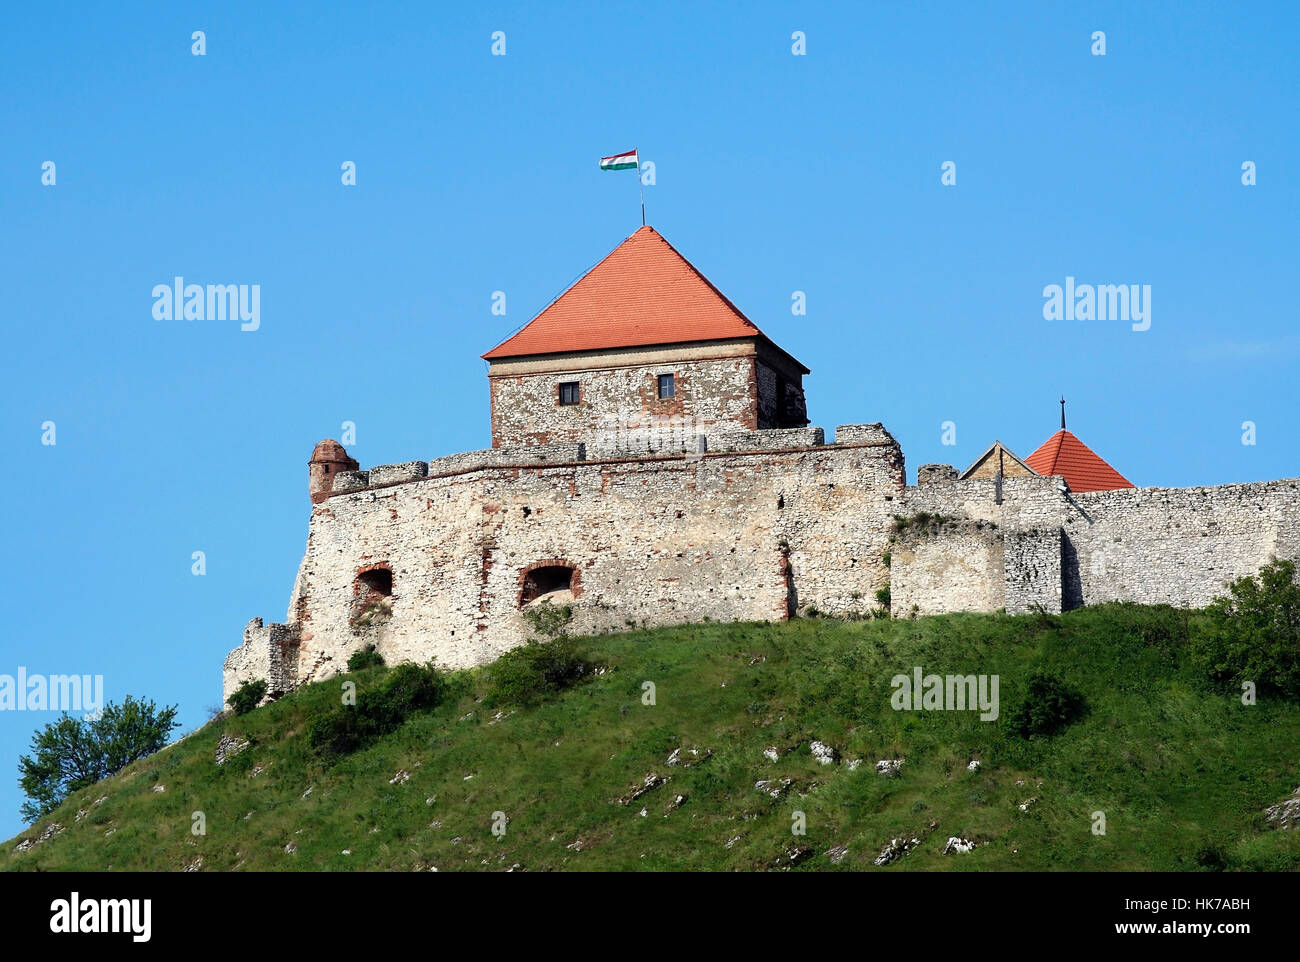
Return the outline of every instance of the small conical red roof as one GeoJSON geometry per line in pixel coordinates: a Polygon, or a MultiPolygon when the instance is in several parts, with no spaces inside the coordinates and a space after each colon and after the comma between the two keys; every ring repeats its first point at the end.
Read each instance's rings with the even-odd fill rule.
{"type": "Polygon", "coordinates": [[[1038,473],[1045,476],[1062,475],[1073,492],[1086,492],[1136,487],[1067,430],[1060,429],[1023,461],[1038,473]]]}
{"type": "Polygon", "coordinates": [[[517,333],[482,356],[488,360],[542,354],[764,336],[760,330],[652,227],[639,228],[517,333]]]}

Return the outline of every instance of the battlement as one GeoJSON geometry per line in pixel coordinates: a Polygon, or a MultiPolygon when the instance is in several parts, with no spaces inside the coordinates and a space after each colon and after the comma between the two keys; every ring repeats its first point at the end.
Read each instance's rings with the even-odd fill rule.
{"type": "MultiPolygon", "coordinates": [[[[444,456],[427,462],[416,461],[336,471],[323,491],[313,472],[311,494],[317,503],[339,496],[408,483],[494,469],[523,469],[589,464],[654,463],[664,461],[691,461],[734,454],[794,451],[825,446],[825,431],[819,427],[750,430],[721,430],[711,434],[691,432],[688,443],[681,443],[681,431],[668,427],[657,434],[649,432],[641,436],[627,431],[623,445],[611,445],[606,438],[596,439],[589,459],[587,442],[505,446],[444,456]]],[[[877,446],[898,448],[897,442],[880,423],[837,426],[834,446],[877,446]]],[[[329,441],[317,446],[330,444],[343,451],[337,442],[329,441]]]]}
{"type": "Polygon", "coordinates": [[[916,486],[906,486],[903,450],[881,423],[839,425],[829,445],[821,428],[645,432],[552,444],[516,445],[363,469],[335,442],[321,442],[311,465],[312,514],[306,548],[284,624],[250,623],[243,642],[226,660],[223,683],[227,696],[244,681],[264,677],[277,692],[342,671],[349,654],[372,643],[389,662],[434,660],[448,668],[483,664],[531,637],[526,609],[547,599],[570,611],[569,632],[588,633],[698,621],[784,619],[809,608],[837,616],[868,617],[883,606],[895,616],[956,611],[1054,611],[1116,599],[1204,606],[1233,578],[1252,573],[1272,558],[1300,556],[1300,480],[1191,488],[1136,488],[1073,494],[1060,476],[971,477],[961,481],[948,465],[923,465],[916,486]]]}

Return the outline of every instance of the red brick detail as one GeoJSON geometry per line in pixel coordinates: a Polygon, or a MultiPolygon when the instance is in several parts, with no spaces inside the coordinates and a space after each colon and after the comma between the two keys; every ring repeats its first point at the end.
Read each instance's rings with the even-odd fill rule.
{"type": "Polygon", "coordinates": [[[581,570],[578,566],[563,558],[551,558],[541,560],[527,566],[519,572],[517,583],[516,607],[521,607],[527,579],[531,573],[539,569],[551,567],[562,567],[570,570],[570,590],[575,600],[582,595],[582,575],[581,570]]]}

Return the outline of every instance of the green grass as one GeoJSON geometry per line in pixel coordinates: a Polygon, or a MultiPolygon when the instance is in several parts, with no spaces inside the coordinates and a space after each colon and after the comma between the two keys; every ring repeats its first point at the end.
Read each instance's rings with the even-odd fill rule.
{"type": "MultiPolygon", "coordinates": [[[[224,718],[77,796],[2,848],[0,867],[21,870],[181,870],[202,856],[202,870],[572,870],[764,870],[778,864],[799,846],[812,852],[795,870],[1193,870],[1212,853],[1230,870],[1300,870],[1300,832],[1271,829],[1261,813],[1300,785],[1300,704],[1263,698],[1253,708],[1205,688],[1190,663],[1184,614],[1168,609],[1109,604],[1059,616],[956,615],[895,621],[705,624],[597,637],[581,642],[593,662],[610,669],[534,708],[488,709],[478,702],[491,687],[490,668],[453,674],[446,702],[363,750],[330,765],[312,754],[306,734],[313,719],[338,702],[342,678],[320,683],[244,716],[224,718]],[[1000,675],[1001,719],[982,723],[975,712],[894,712],[889,679],[918,665],[927,672],[1000,675]],[[1053,672],[1086,696],[1086,716],[1052,739],[1021,740],[1005,722],[1033,671],[1053,672]],[[870,864],[891,837],[920,836],[915,850],[885,869],[870,864]],[[250,748],[218,768],[212,754],[222,733],[253,740],[250,748]],[[828,743],[862,767],[820,766],[808,749],[813,739],[828,743]],[[629,806],[617,803],[652,773],[671,779],[629,806]],[[65,831],[21,854],[12,854],[17,841],[35,836],[52,821],[65,831]],[[793,787],[778,800],[754,789],[756,780],[789,778],[793,787]],[[941,855],[949,835],[983,843],[970,855],[941,855]],[[713,753],[691,767],[665,765],[677,748],[713,753]],[[876,775],[877,759],[906,758],[899,778],[876,775]],[[790,834],[794,811],[806,813],[807,836],[790,834]],[[491,834],[498,810],[510,819],[504,838],[491,834]],[[655,683],[656,705],[642,704],[644,681],[655,683]],[[206,835],[190,833],[196,811],[205,813],[206,835]],[[1106,835],[1091,833],[1096,811],[1105,813],[1106,835]],[[842,844],[849,852],[837,866],[825,853],[842,844]],[[782,752],[776,764],[762,756],[768,745],[782,752]],[[389,784],[400,769],[410,780],[389,784]]],[[[393,669],[376,666],[348,676],[364,699],[393,669]]]]}

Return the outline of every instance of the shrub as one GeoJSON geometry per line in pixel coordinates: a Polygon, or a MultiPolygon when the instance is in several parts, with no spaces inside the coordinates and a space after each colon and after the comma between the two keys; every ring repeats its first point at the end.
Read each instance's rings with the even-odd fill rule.
{"type": "Polygon", "coordinates": [[[503,705],[531,706],[570,687],[589,674],[593,667],[584,654],[571,639],[562,637],[544,642],[534,641],[505,653],[490,669],[491,687],[485,700],[490,706],[503,705]]]}
{"type": "Polygon", "coordinates": [[[1296,565],[1293,560],[1271,562],[1262,568],[1258,575],[1239,578],[1229,586],[1229,595],[1216,598],[1207,608],[1196,659],[1212,683],[1225,687],[1239,687],[1242,682],[1251,681],[1260,689],[1278,692],[1293,698],[1300,695],[1300,586],[1296,582],[1296,565]]]}
{"type": "Polygon", "coordinates": [[[1202,846],[1196,853],[1195,860],[1198,870],[1208,872],[1221,872],[1227,869],[1227,859],[1219,846],[1211,844],[1202,846]]]}
{"type": "Polygon", "coordinates": [[[1035,633],[1051,631],[1059,633],[1063,630],[1064,625],[1061,619],[1048,611],[1042,604],[1036,603],[1031,606],[1030,624],[1035,633]]]}
{"type": "Polygon", "coordinates": [[[354,706],[344,706],[332,710],[312,723],[309,734],[310,745],[315,752],[326,757],[350,754],[360,748],[368,741],[382,734],[372,722],[368,715],[354,706]]]}
{"type": "Polygon", "coordinates": [[[348,658],[347,665],[349,671],[357,671],[385,664],[383,657],[377,652],[375,644],[371,643],[365,646],[365,648],[355,652],[348,658]]]}
{"type": "Polygon", "coordinates": [[[401,719],[419,711],[431,709],[441,702],[447,686],[444,677],[432,665],[424,666],[408,663],[399,666],[392,672],[383,691],[382,696],[387,711],[401,719]]]}
{"type": "Polygon", "coordinates": [[[561,634],[573,617],[573,609],[571,605],[557,606],[548,601],[544,601],[525,609],[522,613],[537,634],[547,637],[555,637],[561,634]]]}
{"type": "Polygon", "coordinates": [[[1057,676],[1035,671],[1029,678],[1024,699],[1012,712],[1009,718],[1011,729],[1022,738],[1028,738],[1035,735],[1048,736],[1056,734],[1083,715],[1086,705],[1082,694],[1069,686],[1057,676]]]}
{"type": "Polygon", "coordinates": [[[264,680],[247,681],[228,697],[227,702],[237,715],[244,715],[256,708],[265,696],[268,689],[268,683],[264,680]]]}
{"type": "Polygon", "coordinates": [[[891,585],[887,582],[884,586],[875,592],[875,598],[881,607],[888,610],[891,604],[891,585]]]}
{"type": "Polygon", "coordinates": [[[356,704],[339,706],[318,718],[312,725],[308,736],[312,750],[323,756],[336,756],[349,754],[400,727],[408,718],[417,713],[431,710],[443,701],[447,691],[445,677],[431,665],[402,664],[392,671],[382,688],[365,694],[356,704]]]}
{"type": "Polygon", "coordinates": [[[894,534],[900,534],[910,529],[914,529],[925,534],[933,534],[938,532],[953,519],[941,514],[922,511],[910,516],[894,515],[891,529],[894,534]]]}

